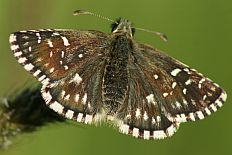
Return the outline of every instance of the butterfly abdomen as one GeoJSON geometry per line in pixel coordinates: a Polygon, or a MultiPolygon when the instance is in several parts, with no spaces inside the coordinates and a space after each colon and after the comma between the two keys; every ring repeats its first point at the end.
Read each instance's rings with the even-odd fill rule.
{"type": "Polygon", "coordinates": [[[113,113],[115,114],[120,106],[123,102],[125,98],[127,90],[128,84],[128,71],[127,69],[129,54],[132,50],[131,42],[126,36],[122,36],[120,35],[115,37],[114,41],[112,43],[112,47],[109,53],[108,52],[108,57],[106,61],[103,86],[103,103],[106,110],[109,114],[113,113]]]}

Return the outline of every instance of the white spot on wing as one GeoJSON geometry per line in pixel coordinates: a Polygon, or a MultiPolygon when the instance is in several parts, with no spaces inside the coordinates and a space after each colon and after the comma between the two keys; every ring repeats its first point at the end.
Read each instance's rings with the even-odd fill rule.
{"type": "Polygon", "coordinates": [[[120,127],[120,131],[125,134],[128,134],[129,130],[129,126],[125,124],[122,124],[120,127]]]}
{"type": "Polygon", "coordinates": [[[51,68],[50,71],[50,73],[54,72],[54,68],[51,68]]]}
{"type": "Polygon", "coordinates": [[[188,79],[185,83],[185,85],[187,85],[191,84],[191,79],[188,79]]]}
{"type": "Polygon", "coordinates": [[[205,108],[205,112],[209,115],[211,115],[211,111],[207,108],[205,108]]]}
{"type": "Polygon", "coordinates": [[[85,122],[83,123],[87,124],[90,124],[92,121],[92,115],[88,115],[88,113],[85,118],[85,122]]]}
{"type": "Polygon", "coordinates": [[[40,58],[38,58],[37,57],[36,62],[41,62],[42,60],[41,56],[40,58]]]}
{"type": "Polygon", "coordinates": [[[200,90],[202,86],[199,82],[198,87],[200,90]]]}
{"type": "Polygon", "coordinates": [[[74,82],[78,84],[82,81],[82,78],[79,76],[80,75],[76,73],[74,77],[72,77],[74,78],[70,80],[70,84],[72,82],[74,82]]]}
{"type": "Polygon", "coordinates": [[[180,102],[176,101],[176,103],[175,103],[177,108],[180,108],[181,106],[180,102]]]}
{"type": "Polygon", "coordinates": [[[58,114],[62,114],[64,108],[61,104],[56,101],[49,106],[49,107],[54,110],[54,111],[60,113],[58,114]]]}
{"type": "Polygon", "coordinates": [[[154,76],[155,79],[158,79],[159,77],[156,73],[154,76]]]}
{"type": "Polygon", "coordinates": [[[180,116],[185,123],[187,121],[186,116],[185,114],[180,114],[180,116]]]}
{"type": "Polygon", "coordinates": [[[216,83],[213,84],[217,87],[221,87],[216,83]]]}
{"type": "Polygon", "coordinates": [[[149,140],[150,136],[150,131],[144,130],[144,139],[145,139],[149,140]]]}
{"type": "Polygon", "coordinates": [[[227,98],[227,95],[225,91],[223,91],[221,95],[220,94],[220,98],[223,99],[221,100],[225,102],[227,98]]]}
{"type": "Polygon", "coordinates": [[[82,99],[82,104],[86,104],[87,98],[87,93],[85,93],[82,99]]]}
{"type": "Polygon", "coordinates": [[[207,79],[203,78],[198,82],[201,84],[206,81],[206,80],[207,79]]]}
{"type": "Polygon", "coordinates": [[[42,95],[46,103],[46,104],[50,103],[50,102],[52,98],[52,97],[49,91],[47,92],[42,92],[41,90],[42,94],[42,95]]]}
{"type": "Polygon", "coordinates": [[[55,36],[59,36],[60,34],[56,32],[54,32],[53,35],[55,36]]]}
{"type": "Polygon", "coordinates": [[[30,62],[29,64],[27,64],[23,67],[28,71],[29,71],[33,69],[34,68],[34,64],[33,66],[30,62]]]}
{"type": "Polygon", "coordinates": [[[198,86],[201,90],[202,84],[202,83],[206,81],[205,77],[204,79],[203,77],[199,82],[198,86]]]}
{"type": "Polygon", "coordinates": [[[42,75],[38,80],[39,81],[41,81],[45,79],[46,77],[46,75],[42,75]]]}
{"type": "Polygon", "coordinates": [[[11,33],[9,40],[10,44],[11,43],[16,41],[16,35],[12,34],[11,33]]]}
{"type": "Polygon", "coordinates": [[[210,107],[215,113],[217,110],[216,106],[213,104],[211,104],[210,107]]]}
{"type": "Polygon", "coordinates": [[[204,101],[207,97],[207,95],[204,95],[203,98],[204,101]]]}
{"type": "Polygon", "coordinates": [[[68,66],[66,64],[64,67],[65,70],[68,70],[68,66]]]}
{"type": "Polygon", "coordinates": [[[159,116],[157,116],[156,119],[158,123],[161,122],[161,117],[159,116]]]}
{"type": "Polygon", "coordinates": [[[41,43],[41,37],[39,33],[36,33],[36,35],[38,39],[38,43],[41,43]]]}
{"type": "Polygon", "coordinates": [[[145,121],[149,118],[146,111],[145,110],[144,115],[143,117],[145,121]]]}
{"type": "Polygon", "coordinates": [[[183,94],[186,94],[187,90],[185,87],[183,90],[183,94]]]}
{"type": "Polygon", "coordinates": [[[65,58],[64,57],[65,52],[63,51],[61,51],[61,58],[65,58]]]}
{"type": "Polygon", "coordinates": [[[191,74],[190,70],[187,68],[182,69],[188,74],[191,74]]]}
{"type": "MultiPolygon", "coordinates": [[[[26,42],[22,45],[27,46],[29,45],[29,42],[26,42]]],[[[26,36],[22,37],[25,38],[26,38],[26,36]]]]}
{"type": "Polygon", "coordinates": [[[50,57],[54,56],[53,55],[53,52],[51,50],[50,52],[50,57]]]}
{"type": "Polygon", "coordinates": [[[18,45],[17,45],[11,45],[11,50],[13,51],[20,48],[19,47],[18,45]]]}
{"type": "Polygon", "coordinates": [[[66,118],[71,119],[73,118],[74,111],[70,110],[68,110],[65,115],[66,118]]]}
{"type": "Polygon", "coordinates": [[[91,106],[90,101],[88,104],[88,107],[90,110],[91,106]]]}
{"type": "Polygon", "coordinates": [[[135,116],[137,117],[135,118],[139,118],[141,114],[140,110],[141,109],[137,108],[135,116]]]}
{"type": "Polygon", "coordinates": [[[163,97],[167,97],[168,95],[168,93],[163,93],[163,97]]]}
{"type": "Polygon", "coordinates": [[[173,91],[172,92],[171,90],[170,95],[173,95],[173,91]]]}
{"type": "Polygon", "coordinates": [[[15,55],[13,56],[18,57],[22,55],[22,52],[17,52],[13,54],[15,55]]]}
{"type": "Polygon", "coordinates": [[[180,114],[182,115],[176,115],[176,121],[180,123],[182,122],[186,122],[187,121],[186,118],[185,114],[180,114]]]}
{"type": "Polygon", "coordinates": [[[220,107],[224,106],[223,105],[222,102],[218,99],[214,102],[220,107]]]}
{"type": "Polygon", "coordinates": [[[172,136],[176,131],[177,130],[176,127],[173,126],[173,124],[169,127],[168,127],[166,131],[168,136],[172,136]]]}
{"type": "Polygon", "coordinates": [[[33,73],[33,77],[34,75],[35,77],[39,75],[41,72],[41,70],[37,70],[37,71],[33,73]]]}
{"type": "Polygon", "coordinates": [[[19,58],[18,61],[19,63],[23,63],[28,60],[24,57],[21,58],[19,58]]]}
{"type": "Polygon", "coordinates": [[[61,37],[63,41],[65,46],[69,46],[70,45],[68,39],[65,37],[63,36],[61,37]]]}
{"type": "Polygon", "coordinates": [[[156,130],[158,131],[154,131],[153,134],[154,139],[164,139],[166,136],[165,132],[162,130],[156,130]]]}
{"type": "Polygon", "coordinates": [[[177,83],[175,82],[172,83],[172,88],[174,89],[176,87],[177,83]]]}
{"type": "Polygon", "coordinates": [[[202,112],[201,111],[197,111],[196,114],[198,115],[199,119],[204,119],[204,116],[202,112]]]}
{"type": "Polygon", "coordinates": [[[63,99],[66,93],[64,90],[61,92],[61,98],[63,99]]]}
{"type": "Polygon", "coordinates": [[[70,96],[70,94],[69,94],[65,96],[64,99],[65,100],[69,100],[70,96]]]}
{"type": "Polygon", "coordinates": [[[28,30],[31,32],[37,32],[37,30],[28,30]]]}
{"type": "Polygon", "coordinates": [[[207,92],[208,97],[209,96],[210,96],[214,95],[210,92],[207,92]]]}
{"type": "Polygon", "coordinates": [[[40,82],[44,85],[48,85],[50,80],[48,79],[50,78],[47,78],[43,80],[40,82]]]}
{"type": "Polygon", "coordinates": [[[186,105],[188,105],[188,103],[183,97],[183,103],[186,105]]]}
{"type": "Polygon", "coordinates": [[[53,45],[52,42],[53,41],[49,40],[47,42],[50,48],[51,47],[52,49],[53,45]]]}
{"type": "Polygon", "coordinates": [[[191,113],[190,112],[189,117],[192,121],[195,121],[195,117],[193,113],[191,113]]]}
{"type": "Polygon", "coordinates": [[[156,105],[156,103],[154,99],[154,94],[151,94],[146,97],[148,103],[152,103],[152,104],[156,105]]]}
{"type": "Polygon", "coordinates": [[[156,120],[153,116],[152,118],[152,123],[155,124],[156,122],[156,120]]]}
{"type": "Polygon", "coordinates": [[[75,98],[75,102],[78,102],[79,100],[79,94],[76,94],[75,98]]]}
{"type": "Polygon", "coordinates": [[[79,113],[77,117],[77,122],[81,122],[83,117],[83,113],[79,113]]]}
{"type": "Polygon", "coordinates": [[[171,72],[172,77],[173,76],[177,76],[177,74],[181,72],[181,69],[177,68],[175,69],[171,72]]]}
{"type": "Polygon", "coordinates": [[[83,57],[83,54],[79,54],[78,57],[81,58],[83,57]]]}
{"type": "Polygon", "coordinates": [[[136,139],[139,135],[139,129],[137,128],[133,128],[133,131],[132,136],[136,137],[136,139]]]}

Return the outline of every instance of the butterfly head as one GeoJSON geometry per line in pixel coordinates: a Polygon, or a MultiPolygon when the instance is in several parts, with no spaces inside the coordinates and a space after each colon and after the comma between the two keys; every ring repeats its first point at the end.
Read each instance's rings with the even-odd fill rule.
{"type": "Polygon", "coordinates": [[[132,37],[134,34],[135,30],[136,29],[132,27],[132,23],[128,20],[126,19],[120,18],[115,21],[117,22],[112,23],[111,28],[112,26],[112,33],[117,34],[125,34],[129,36],[130,37],[132,37]]]}

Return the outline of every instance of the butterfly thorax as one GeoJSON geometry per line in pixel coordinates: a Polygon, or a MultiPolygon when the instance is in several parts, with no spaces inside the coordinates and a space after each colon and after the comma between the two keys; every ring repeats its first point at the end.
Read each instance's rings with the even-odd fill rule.
{"type": "Polygon", "coordinates": [[[103,85],[103,99],[104,109],[107,113],[108,114],[116,114],[120,107],[123,103],[126,97],[126,95],[128,87],[128,66],[129,54],[132,52],[133,48],[132,40],[125,35],[120,35],[116,34],[112,42],[112,47],[108,55],[108,57],[106,61],[106,65],[103,80],[104,78],[103,85]]]}

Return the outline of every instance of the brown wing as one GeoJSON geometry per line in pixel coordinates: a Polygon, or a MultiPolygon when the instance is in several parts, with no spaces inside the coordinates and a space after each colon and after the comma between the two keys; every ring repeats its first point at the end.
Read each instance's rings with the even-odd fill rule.
{"type": "Polygon", "coordinates": [[[130,79],[129,89],[127,98],[122,107],[121,112],[118,117],[123,119],[123,123],[120,126],[121,132],[146,139],[158,139],[170,136],[175,132],[181,122],[194,121],[197,119],[202,119],[206,116],[214,112],[221,107],[226,98],[226,94],[224,90],[207,78],[193,69],[157,50],[149,46],[140,43],[132,55],[131,63],[129,67],[130,79]]]}
{"type": "Polygon", "coordinates": [[[108,35],[98,31],[90,30],[32,30],[30,31],[22,31],[11,34],[10,39],[11,48],[20,64],[22,64],[26,70],[32,73],[43,85],[41,92],[43,97],[50,108],[62,115],[70,119],[75,119],[76,121],[88,123],[92,122],[93,116],[99,109],[100,104],[102,104],[101,99],[101,82],[104,66],[104,58],[109,46],[111,42],[111,39],[108,35]]]}
{"type": "Polygon", "coordinates": [[[146,71],[141,69],[141,67],[137,64],[132,65],[129,69],[129,86],[126,100],[125,100],[117,117],[124,121],[119,125],[120,132],[127,134],[131,134],[132,136],[147,139],[162,139],[173,135],[179,127],[179,123],[177,122],[170,121],[163,111],[160,105],[162,97],[160,94],[155,94],[154,91],[153,85],[148,81],[152,80],[146,75],[146,71]]]}
{"type": "Polygon", "coordinates": [[[101,57],[103,57],[105,53],[105,47],[109,46],[110,42],[110,39],[108,35],[98,31],[90,30],[87,31],[83,30],[52,30],[49,29],[45,30],[40,30],[22,31],[14,33],[10,35],[10,40],[11,48],[13,52],[19,63],[23,65],[25,69],[29,71],[36,77],[41,81],[47,77],[52,81],[59,80],[64,77],[65,77],[75,70],[78,70],[87,64],[95,61],[101,57]]]}
{"type": "Polygon", "coordinates": [[[180,122],[193,121],[196,119],[202,119],[206,116],[214,112],[223,105],[226,99],[226,94],[224,90],[214,83],[209,79],[205,77],[200,73],[175,59],[174,59],[159,51],[148,46],[144,45],[140,45],[140,50],[143,55],[144,59],[148,60],[148,61],[152,67],[146,67],[140,63],[142,68],[147,69],[147,73],[151,73],[150,76],[157,76],[158,79],[153,78],[154,84],[155,82],[154,88],[158,88],[164,99],[162,105],[167,113],[172,116],[175,121],[180,122]]]}

